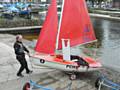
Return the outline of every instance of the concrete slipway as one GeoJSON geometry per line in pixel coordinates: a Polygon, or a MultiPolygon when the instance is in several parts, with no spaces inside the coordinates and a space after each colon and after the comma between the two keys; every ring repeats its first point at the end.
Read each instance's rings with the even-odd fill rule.
{"type": "MultiPolygon", "coordinates": [[[[71,88],[71,90],[96,90],[94,86],[94,85],[96,78],[101,74],[99,73],[103,73],[108,76],[108,77],[116,82],[120,82],[120,73],[117,72],[107,68],[102,68],[104,69],[97,72],[89,73],[79,73],[77,77],[77,80],[72,81],[72,83],[73,84],[69,85],[71,82],[69,79],[68,75],[60,71],[54,69],[44,68],[46,67],[34,68],[32,67],[30,62],[29,61],[29,57],[26,57],[28,61],[29,66],[33,71],[33,73],[29,75],[26,74],[24,70],[23,74],[26,76],[22,78],[18,78],[16,75],[16,73],[19,68],[19,64],[15,58],[14,50],[13,49],[13,45],[15,41],[15,36],[6,34],[0,34],[0,90],[22,90],[24,83],[30,80],[32,80],[39,83],[39,84],[44,86],[48,88],[51,88],[55,90],[68,90],[68,88],[71,88]]],[[[30,41],[24,40],[24,42],[28,47],[30,43],[30,41]]],[[[30,52],[32,52],[32,51],[29,47],[30,52]]],[[[37,90],[39,89],[34,89],[37,90]]]]}

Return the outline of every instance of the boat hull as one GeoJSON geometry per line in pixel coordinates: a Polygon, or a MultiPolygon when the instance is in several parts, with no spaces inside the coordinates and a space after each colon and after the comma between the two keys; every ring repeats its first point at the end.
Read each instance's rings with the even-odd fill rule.
{"type": "MultiPolygon", "coordinates": [[[[69,62],[65,61],[61,61],[64,63],[62,63],[59,61],[54,60],[56,61],[51,61],[44,59],[46,58],[33,56],[32,59],[32,63],[36,66],[43,66],[51,68],[56,69],[63,71],[72,72],[85,72],[96,71],[102,68],[101,67],[101,66],[96,67],[98,66],[94,67],[90,67],[83,65],[85,66],[82,65],[78,66],[78,64],[76,62],[72,61],[69,62]]],[[[51,59],[51,57],[47,57],[47,59],[51,59]]],[[[54,58],[52,59],[56,59],[58,58],[54,58]]]]}

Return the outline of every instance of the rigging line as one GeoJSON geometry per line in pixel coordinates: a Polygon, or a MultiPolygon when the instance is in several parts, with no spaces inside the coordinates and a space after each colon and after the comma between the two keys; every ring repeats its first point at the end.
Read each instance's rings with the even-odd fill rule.
{"type": "Polygon", "coordinates": [[[62,21],[63,12],[64,4],[64,0],[63,1],[61,12],[60,19],[58,27],[58,31],[56,41],[56,51],[58,49],[58,45],[60,32],[60,29],[62,21]]]}

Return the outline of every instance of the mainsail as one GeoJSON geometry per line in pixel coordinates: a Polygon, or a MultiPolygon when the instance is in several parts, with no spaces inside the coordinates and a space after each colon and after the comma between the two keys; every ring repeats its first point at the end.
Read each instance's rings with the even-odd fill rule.
{"type": "Polygon", "coordinates": [[[90,19],[87,9],[86,5],[85,0],[63,0],[64,4],[63,5],[62,15],[60,25],[60,31],[58,31],[58,24],[57,7],[56,0],[52,0],[51,3],[50,7],[49,7],[47,15],[43,26],[38,39],[35,50],[38,52],[43,53],[49,54],[53,54],[55,52],[56,46],[56,41],[58,41],[58,49],[61,49],[62,47],[62,39],[70,39],[70,46],[73,46],[90,42],[96,40],[96,38],[93,29],[90,19]],[[59,37],[57,38],[57,34],[59,37]],[[57,40],[55,39],[59,39],[57,40]]]}
{"type": "Polygon", "coordinates": [[[53,54],[55,50],[56,44],[56,39],[58,26],[58,22],[57,7],[56,0],[52,0],[51,2],[51,6],[50,4],[47,15],[41,31],[36,45],[35,49],[37,52],[49,54],[53,54]]]}
{"type": "Polygon", "coordinates": [[[60,33],[58,33],[59,35],[58,49],[61,49],[62,47],[62,40],[60,39],[70,39],[70,46],[73,46],[86,43],[96,40],[92,25],[90,21],[90,19],[87,9],[86,5],[85,0],[64,0],[64,6],[62,14],[62,19],[60,27],[60,33]]]}

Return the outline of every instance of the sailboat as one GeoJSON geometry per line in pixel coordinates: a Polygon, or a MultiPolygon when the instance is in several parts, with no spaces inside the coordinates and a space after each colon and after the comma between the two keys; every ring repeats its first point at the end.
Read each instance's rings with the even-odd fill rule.
{"type": "Polygon", "coordinates": [[[48,9],[47,15],[37,41],[35,49],[35,53],[32,57],[34,58],[32,62],[35,64],[33,65],[42,66],[40,65],[45,66],[63,71],[74,72],[82,72],[95,71],[101,69],[102,66],[100,62],[93,59],[94,58],[88,57],[83,57],[75,55],[71,55],[70,51],[70,47],[71,47],[84,44],[89,43],[96,41],[96,38],[94,32],[87,9],[85,0],[63,0],[62,8],[60,18],[60,20],[58,20],[57,9],[57,5],[56,0],[51,0],[51,4],[48,9]],[[62,54],[58,54],[57,55],[56,50],[62,50],[62,54]]]}

